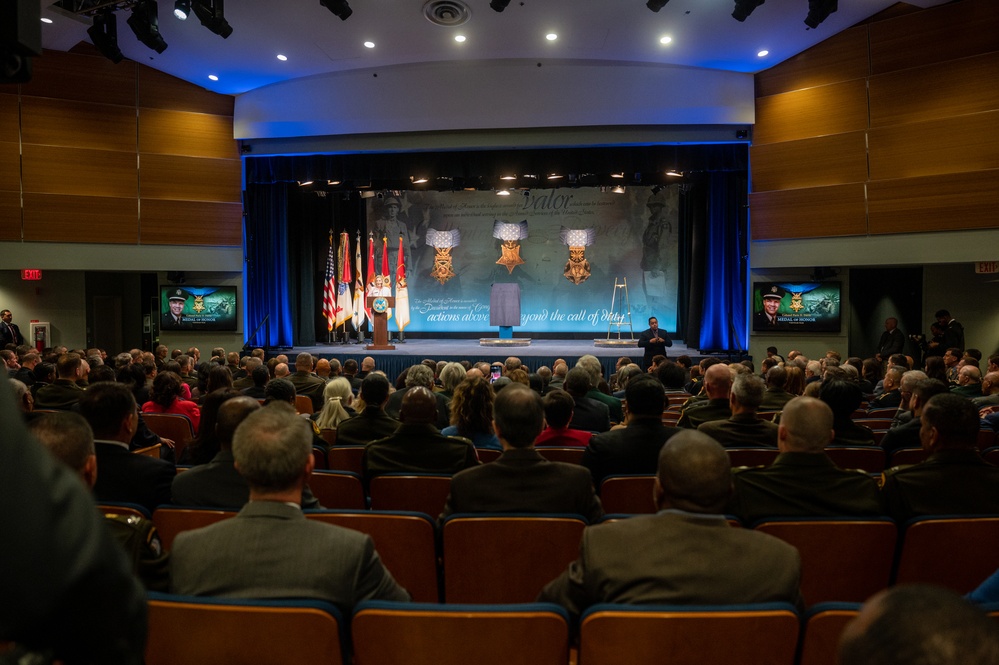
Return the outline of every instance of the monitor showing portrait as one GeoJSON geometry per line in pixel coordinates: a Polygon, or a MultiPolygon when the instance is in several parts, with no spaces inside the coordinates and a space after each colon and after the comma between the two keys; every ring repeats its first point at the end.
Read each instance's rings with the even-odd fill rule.
{"type": "Polygon", "coordinates": [[[754,332],[788,332],[799,333],[812,332],[833,333],[841,331],[841,282],[808,282],[802,283],[780,282],[759,282],[753,284],[753,323],[752,328],[754,332]]]}
{"type": "Polygon", "coordinates": [[[222,286],[173,285],[160,287],[160,329],[166,331],[237,331],[237,292],[235,286],[222,286]]]}

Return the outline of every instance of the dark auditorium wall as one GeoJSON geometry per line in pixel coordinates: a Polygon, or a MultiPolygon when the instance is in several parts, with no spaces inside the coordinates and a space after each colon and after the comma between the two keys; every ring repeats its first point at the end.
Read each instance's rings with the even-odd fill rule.
{"type": "Polygon", "coordinates": [[[172,245],[238,247],[242,243],[241,164],[237,143],[232,136],[234,97],[217,94],[132,61],[113,64],[84,43],[67,53],[48,51],[35,60],[33,81],[20,85],[0,85],[0,241],[103,243],[153,246],[172,245]]]}
{"type": "Polygon", "coordinates": [[[756,76],[756,120],[751,151],[751,231],[753,241],[807,238],[909,234],[931,231],[999,228],[999,108],[999,4],[993,0],[965,0],[923,10],[902,3],[756,76]]]}

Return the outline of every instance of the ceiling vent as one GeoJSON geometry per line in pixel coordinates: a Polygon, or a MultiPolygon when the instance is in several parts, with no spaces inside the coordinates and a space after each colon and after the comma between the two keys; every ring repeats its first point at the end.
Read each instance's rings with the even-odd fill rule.
{"type": "Polygon", "coordinates": [[[471,11],[467,4],[460,0],[428,0],[423,7],[423,14],[430,22],[440,26],[449,27],[454,27],[462,25],[470,19],[471,11]]]}

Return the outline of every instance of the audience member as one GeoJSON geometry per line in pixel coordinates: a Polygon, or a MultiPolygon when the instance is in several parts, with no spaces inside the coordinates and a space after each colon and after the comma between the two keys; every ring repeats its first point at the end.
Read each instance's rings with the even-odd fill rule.
{"type": "Polygon", "coordinates": [[[951,392],[970,399],[979,398],[983,396],[983,392],[982,379],[980,369],[971,365],[966,365],[959,368],[956,386],[951,386],[951,392]]]}
{"type": "Polygon", "coordinates": [[[399,426],[399,421],[388,416],[383,409],[389,395],[390,385],[387,378],[381,373],[369,373],[362,382],[359,395],[366,407],[355,417],[339,423],[337,430],[337,445],[363,445],[395,433],[399,426]]]}
{"type": "Polygon", "coordinates": [[[445,436],[460,436],[471,440],[476,448],[483,448],[501,450],[501,445],[493,424],[493,409],[495,394],[487,380],[483,378],[470,378],[459,383],[455,389],[450,404],[450,425],[440,432],[445,436]]]}
{"type": "Polygon", "coordinates": [[[312,402],[312,412],[318,412],[323,407],[323,390],[326,384],[321,378],[313,374],[315,360],[311,354],[304,352],[297,355],[295,363],[295,372],[287,377],[296,388],[296,394],[309,397],[312,402]]]}
{"type": "Polygon", "coordinates": [[[540,447],[546,446],[553,447],[584,447],[588,445],[593,432],[569,428],[569,424],[573,416],[574,402],[572,396],[564,390],[556,388],[548,390],[543,399],[543,407],[547,426],[538,436],[533,445],[540,447]]]}
{"type": "Polygon", "coordinates": [[[338,377],[328,381],[323,390],[323,405],[314,417],[317,426],[321,429],[336,429],[342,423],[357,414],[352,410],[353,396],[349,380],[344,377],[338,377]]]}
{"type": "Polygon", "coordinates": [[[788,370],[778,365],[768,370],[765,377],[766,385],[766,389],[759,408],[763,411],[780,411],[784,405],[796,396],[785,389],[788,378],[788,370]]]}
{"type": "MultiPolygon", "coordinates": [[[[390,395],[388,401],[384,407],[385,411],[390,417],[401,420],[401,408],[405,395],[415,387],[425,387],[428,391],[432,391],[434,387],[434,372],[422,364],[410,366],[406,371],[405,387],[390,395]]],[[[448,398],[440,394],[431,392],[436,404],[437,417],[434,424],[438,430],[448,427],[450,423],[450,410],[448,398]]]]}
{"type": "Polygon", "coordinates": [[[975,406],[981,408],[991,406],[999,405],[999,371],[991,371],[982,378],[981,387],[982,396],[973,398],[972,401],[975,406]]]}
{"type": "Polygon", "coordinates": [[[608,406],[611,421],[615,423],[623,422],[623,413],[621,400],[603,392],[598,388],[602,380],[603,367],[599,360],[591,354],[585,354],[578,359],[576,367],[580,367],[586,371],[590,380],[590,388],[584,396],[603,403],[608,406]]]}
{"type": "Polygon", "coordinates": [[[574,403],[572,419],[569,424],[570,428],[595,432],[607,432],[610,428],[610,413],[607,405],[586,396],[591,387],[589,374],[583,367],[575,367],[567,372],[562,387],[573,399],[574,403]]]}
{"type": "Polygon", "coordinates": [[[79,355],[74,353],[67,353],[60,356],[56,365],[57,378],[51,383],[43,385],[37,389],[34,396],[36,409],[55,410],[66,410],[71,408],[77,403],[84,393],[84,388],[77,383],[83,378],[83,361],[79,355]]]}
{"type": "Polygon", "coordinates": [[[183,415],[190,421],[194,434],[198,432],[201,414],[200,409],[194,402],[182,399],[181,394],[182,383],[179,375],[169,371],[165,371],[155,376],[149,400],[141,406],[141,413],[161,413],[183,415]]]}
{"type": "Polygon", "coordinates": [[[891,408],[897,408],[901,402],[902,397],[899,389],[901,381],[906,369],[903,365],[892,365],[887,370],[882,381],[882,390],[879,395],[869,402],[869,410],[891,408]]]}
{"type": "Polygon", "coordinates": [[[834,445],[860,446],[876,444],[873,431],[868,427],[854,423],[852,418],[853,414],[859,407],[864,398],[858,385],[842,379],[834,379],[820,384],[818,397],[830,406],[834,415],[833,426],[835,432],[834,445]]]}
{"type": "Polygon", "coordinates": [[[729,407],[732,414],[727,420],[714,420],[702,423],[697,429],[707,434],[725,447],[741,447],[752,446],[777,447],[778,427],[771,421],[758,418],[757,413],[766,391],[766,385],[761,378],[752,374],[740,374],[734,381],[729,398],[729,407]]]}
{"type": "Polygon", "coordinates": [[[696,429],[703,423],[715,420],[727,420],[731,415],[729,401],[732,379],[732,374],[727,365],[717,362],[706,369],[704,379],[704,390],[708,400],[685,407],[677,424],[681,428],[696,429]]]}
{"type": "Polygon", "coordinates": [[[888,430],[882,439],[880,444],[889,456],[897,449],[906,448],[917,448],[921,446],[920,430],[922,426],[921,417],[922,411],[929,399],[936,395],[948,392],[947,384],[935,379],[922,378],[910,386],[908,405],[910,416],[909,420],[888,430]]]}

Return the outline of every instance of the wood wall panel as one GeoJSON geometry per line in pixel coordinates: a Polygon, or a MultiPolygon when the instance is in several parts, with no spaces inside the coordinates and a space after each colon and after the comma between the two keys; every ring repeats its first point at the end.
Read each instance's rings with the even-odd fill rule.
{"type": "Polygon", "coordinates": [[[999,52],[870,77],[870,122],[872,127],[918,122],[999,109],[999,52]]]}
{"type": "MultiPolygon", "coordinates": [[[[873,182],[868,185],[870,230],[872,234],[907,233],[947,230],[993,228],[998,227],[996,213],[999,208],[999,169],[990,171],[873,182]]],[[[985,248],[984,255],[994,256],[997,248],[985,248]]]]}
{"type": "Polygon", "coordinates": [[[136,107],[136,90],[137,64],[127,60],[115,64],[103,57],[44,50],[42,57],[35,59],[33,79],[30,83],[21,86],[21,95],[120,105],[136,107]]]}
{"type": "Polygon", "coordinates": [[[16,191],[4,191],[0,190],[0,241],[21,241],[21,210],[20,193],[16,191]]]}
{"type": "Polygon", "coordinates": [[[952,60],[999,50],[999,4],[994,0],[965,0],[870,24],[871,69],[873,73],[878,74],[952,60]]]}
{"type": "Polygon", "coordinates": [[[138,197],[138,182],[136,170],[136,156],[125,152],[27,145],[23,147],[23,187],[25,192],[63,194],[99,197],[128,197],[134,199],[138,197]]]}
{"type": "Polygon", "coordinates": [[[20,180],[21,176],[20,169],[20,146],[16,143],[4,142],[0,142],[0,190],[13,191],[19,191],[21,186],[20,180]]]}
{"type": "Polygon", "coordinates": [[[88,148],[129,152],[134,155],[137,151],[137,131],[136,110],[131,107],[32,97],[22,97],[22,140],[26,143],[41,145],[88,148]]]}
{"type": "Polygon", "coordinates": [[[69,196],[46,194],[24,194],[24,241],[136,244],[138,240],[138,207],[136,199],[127,199],[91,196],[69,196]]]}
{"type": "Polygon", "coordinates": [[[754,128],[754,144],[764,144],[865,130],[868,123],[868,109],[866,80],[857,80],[758,98],[756,102],[756,124],[754,128]]]}
{"type": "Polygon", "coordinates": [[[919,123],[872,129],[869,134],[871,180],[881,180],[994,169],[999,169],[999,110],[984,113],[919,123]]]}
{"type": "Polygon", "coordinates": [[[139,111],[139,150],[144,153],[155,153],[239,160],[238,143],[233,137],[233,121],[231,116],[225,116],[142,108],[139,111]]]}
{"type": "Polygon", "coordinates": [[[227,116],[232,116],[234,112],[234,96],[218,94],[154,69],[144,67],[140,67],[138,77],[138,106],[144,107],[193,112],[227,116]]]}
{"type": "Polygon", "coordinates": [[[753,177],[753,192],[823,186],[855,182],[863,182],[868,178],[867,151],[864,131],[779,143],[752,146],[750,155],[753,177]]]}
{"type": "Polygon", "coordinates": [[[752,240],[865,235],[867,231],[863,183],[750,194],[750,227],[752,240]]]}
{"type": "Polygon", "coordinates": [[[240,246],[242,242],[242,204],[143,199],[141,213],[141,244],[211,245],[216,246],[240,246]]]}
{"type": "Polygon", "coordinates": [[[869,76],[869,60],[867,56],[868,26],[862,25],[844,31],[831,37],[817,45],[757,75],[755,80],[757,97],[766,96],[855,79],[861,79],[869,76]]]}
{"type": "Polygon", "coordinates": [[[15,143],[19,141],[19,121],[18,96],[11,94],[0,94],[0,141],[11,142],[15,143]]]}
{"type": "Polygon", "coordinates": [[[143,199],[168,199],[198,201],[241,202],[241,161],[165,155],[142,154],[140,158],[140,188],[143,199]]]}

